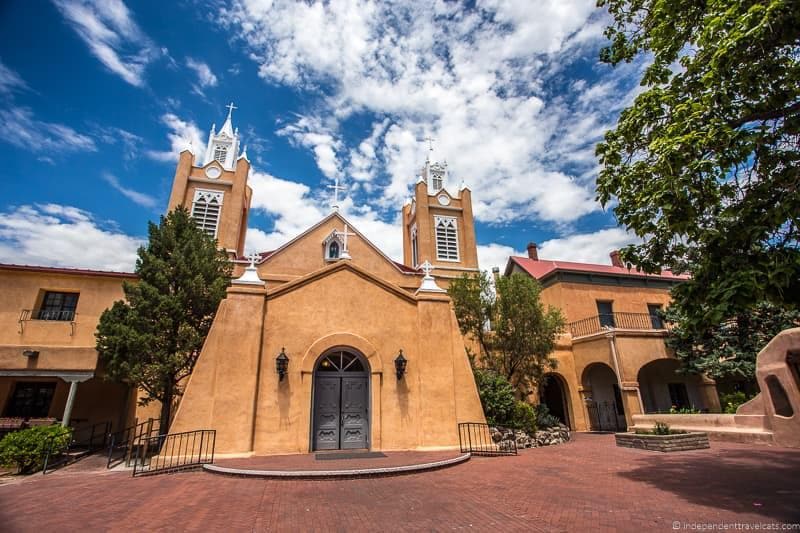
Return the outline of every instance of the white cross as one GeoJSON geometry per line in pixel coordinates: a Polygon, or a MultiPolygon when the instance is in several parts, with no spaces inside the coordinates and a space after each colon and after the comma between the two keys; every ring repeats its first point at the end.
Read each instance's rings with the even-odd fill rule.
{"type": "Polygon", "coordinates": [[[249,255],[245,257],[249,260],[250,260],[250,267],[248,268],[255,268],[255,262],[259,259],[261,258],[260,254],[254,252],[249,255]]]}
{"type": "Polygon", "coordinates": [[[356,234],[348,232],[348,225],[345,223],[343,232],[336,230],[336,235],[343,237],[343,249],[341,254],[343,258],[349,258],[348,241],[348,236],[355,236],[356,234]]]}
{"type": "Polygon", "coordinates": [[[335,177],[335,185],[330,185],[326,186],[330,189],[333,189],[334,193],[334,200],[331,206],[334,210],[339,210],[338,199],[338,195],[339,191],[343,191],[346,189],[344,186],[340,186],[338,177],[335,177]]]}
{"type": "Polygon", "coordinates": [[[435,139],[429,136],[423,139],[423,140],[428,142],[429,144],[429,151],[433,152],[433,141],[435,141],[435,139]]]}
{"type": "Polygon", "coordinates": [[[429,277],[434,268],[432,264],[427,260],[420,265],[420,267],[424,273],[426,278],[429,277]]]}
{"type": "Polygon", "coordinates": [[[234,104],[232,101],[228,106],[224,106],[229,109],[229,117],[231,116],[232,112],[234,109],[238,109],[238,107],[234,106],[234,104]]]}

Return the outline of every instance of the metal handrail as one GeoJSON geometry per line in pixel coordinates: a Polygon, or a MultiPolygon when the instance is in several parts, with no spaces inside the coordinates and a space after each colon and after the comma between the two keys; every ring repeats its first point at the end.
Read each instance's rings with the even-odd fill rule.
{"type": "Polygon", "coordinates": [[[474,455],[492,456],[517,455],[517,447],[515,438],[509,441],[501,441],[499,444],[494,442],[491,436],[489,425],[485,423],[466,422],[458,424],[459,439],[460,449],[461,453],[470,453],[474,455]]]}
{"type": "Polygon", "coordinates": [[[195,430],[185,432],[159,435],[143,438],[143,445],[137,448],[136,457],[133,466],[133,476],[142,475],[148,475],[192,469],[205,464],[213,463],[216,437],[216,430],[195,430]]]}
{"type": "Polygon", "coordinates": [[[111,426],[111,421],[103,421],[92,425],[79,428],[69,427],[70,433],[70,437],[63,449],[54,449],[55,437],[49,437],[43,462],[43,467],[42,471],[43,475],[54,468],[68,464],[105,447],[111,426]],[[67,455],[67,452],[78,448],[82,449],[83,451],[72,456],[67,455]],[[61,456],[54,462],[51,458],[61,456]]]}
{"type": "Polygon", "coordinates": [[[601,332],[607,329],[642,330],[663,331],[671,329],[671,325],[663,320],[660,316],[647,313],[614,312],[607,314],[599,314],[569,323],[568,326],[572,337],[580,337],[601,332]]]}
{"type": "Polygon", "coordinates": [[[72,321],[75,316],[75,310],[47,309],[39,309],[36,314],[36,320],[72,321]]]}
{"type": "Polygon", "coordinates": [[[159,431],[160,421],[154,418],[150,418],[140,423],[136,418],[133,425],[111,434],[109,440],[107,468],[111,468],[123,462],[130,468],[133,457],[133,450],[142,443],[142,439],[151,437],[154,433],[157,435],[159,431]],[[122,454],[115,463],[114,452],[122,450],[122,454]]]}

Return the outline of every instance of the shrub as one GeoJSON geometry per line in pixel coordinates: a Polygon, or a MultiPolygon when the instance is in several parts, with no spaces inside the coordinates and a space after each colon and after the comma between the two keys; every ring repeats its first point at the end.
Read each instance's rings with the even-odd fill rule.
{"type": "Polygon", "coordinates": [[[474,373],[483,410],[488,424],[493,425],[512,425],[516,409],[516,401],[513,389],[509,382],[503,377],[492,371],[475,368],[474,373]]]}
{"type": "Polygon", "coordinates": [[[541,403],[536,406],[537,426],[541,428],[545,428],[554,427],[560,424],[561,422],[558,418],[550,414],[547,405],[541,403]]]}
{"type": "Polygon", "coordinates": [[[728,394],[720,394],[720,403],[725,414],[736,414],[737,408],[751,399],[742,391],[736,391],[728,394]]]}
{"type": "Polygon", "coordinates": [[[0,442],[0,464],[8,467],[16,466],[19,473],[23,474],[33,472],[42,466],[42,461],[52,438],[54,449],[64,449],[68,444],[71,437],[71,430],[58,425],[51,426],[39,426],[7,434],[0,442]]]}
{"type": "Polygon", "coordinates": [[[655,435],[670,435],[671,433],[670,427],[667,423],[656,421],[652,433],[655,435]]]}
{"type": "Polygon", "coordinates": [[[679,408],[673,404],[669,411],[670,414],[697,414],[701,411],[693,406],[691,407],[683,407],[679,408]]]}
{"type": "Polygon", "coordinates": [[[533,406],[523,401],[516,401],[512,423],[512,427],[524,431],[530,435],[533,435],[537,429],[537,413],[533,406]]]}

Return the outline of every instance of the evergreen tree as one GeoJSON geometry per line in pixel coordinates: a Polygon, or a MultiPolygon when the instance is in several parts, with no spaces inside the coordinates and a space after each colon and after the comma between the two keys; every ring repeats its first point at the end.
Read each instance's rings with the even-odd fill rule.
{"type": "Polygon", "coordinates": [[[465,274],[451,283],[448,291],[452,299],[461,332],[476,341],[480,348],[480,354],[473,354],[473,364],[496,372],[510,382],[521,398],[526,397],[547,371],[555,368],[556,361],[551,357],[558,337],[564,330],[565,323],[559,309],[549,306],[546,310],[540,299],[541,285],[529,276],[518,273],[498,278],[492,291],[490,278],[486,272],[471,275],[465,274]]]}
{"type": "Polygon", "coordinates": [[[687,371],[692,373],[703,374],[715,379],[733,379],[755,385],[755,372],[757,355],[772,338],[784,329],[800,326],[800,312],[780,307],[766,302],[762,302],[729,318],[698,335],[691,327],[686,327],[686,319],[678,307],[670,306],[665,314],[665,320],[674,324],[666,341],[667,345],[673,349],[687,371]]]}
{"type": "Polygon", "coordinates": [[[172,405],[182,392],[179,384],[191,373],[230,280],[232,267],[224,252],[217,249],[216,241],[198,228],[186,209],[179,208],[162,217],[159,224],[149,223],[149,244],[140,248],[135,270],[139,278],[137,282],[124,282],[125,301],[117,301],[101,315],[96,335],[98,352],[109,377],[140,388],[146,392],[142,404],[157,400],[161,402],[161,431],[166,432],[170,424],[172,405]]]}

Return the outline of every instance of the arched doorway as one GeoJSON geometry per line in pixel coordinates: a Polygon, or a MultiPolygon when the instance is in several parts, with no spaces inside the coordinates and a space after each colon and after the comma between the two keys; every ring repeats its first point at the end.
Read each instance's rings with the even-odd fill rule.
{"type": "Polygon", "coordinates": [[[606,363],[593,363],[584,370],[582,381],[583,387],[588,393],[585,399],[590,429],[598,431],[625,431],[627,425],[621,391],[615,372],[606,363]]]}
{"type": "Polygon", "coordinates": [[[564,424],[569,427],[568,390],[567,385],[559,375],[551,373],[544,376],[543,382],[539,390],[539,397],[540,403],[546,405],[550,414],[556,417],[564,424]]]}
{"type": "Polygon", "coordinates": [[[706,407],[702,394],[702,380],[699,376],[677,373],[681,366],[679,360],[663,358],[651,361],[641,367],[637,376],[645,413],[668,413],[672,409],[694,409],[700,411],[704,411],[706,407]]]}
{"type": "Polygon", "coordinates": [[[323,354],[315,364],[312,404],[312,418],[313,422],[312,443],[312,450],[360,449],[369,447],[369,365],[365,358],[351,349],[337,348],[323,354]]]}

